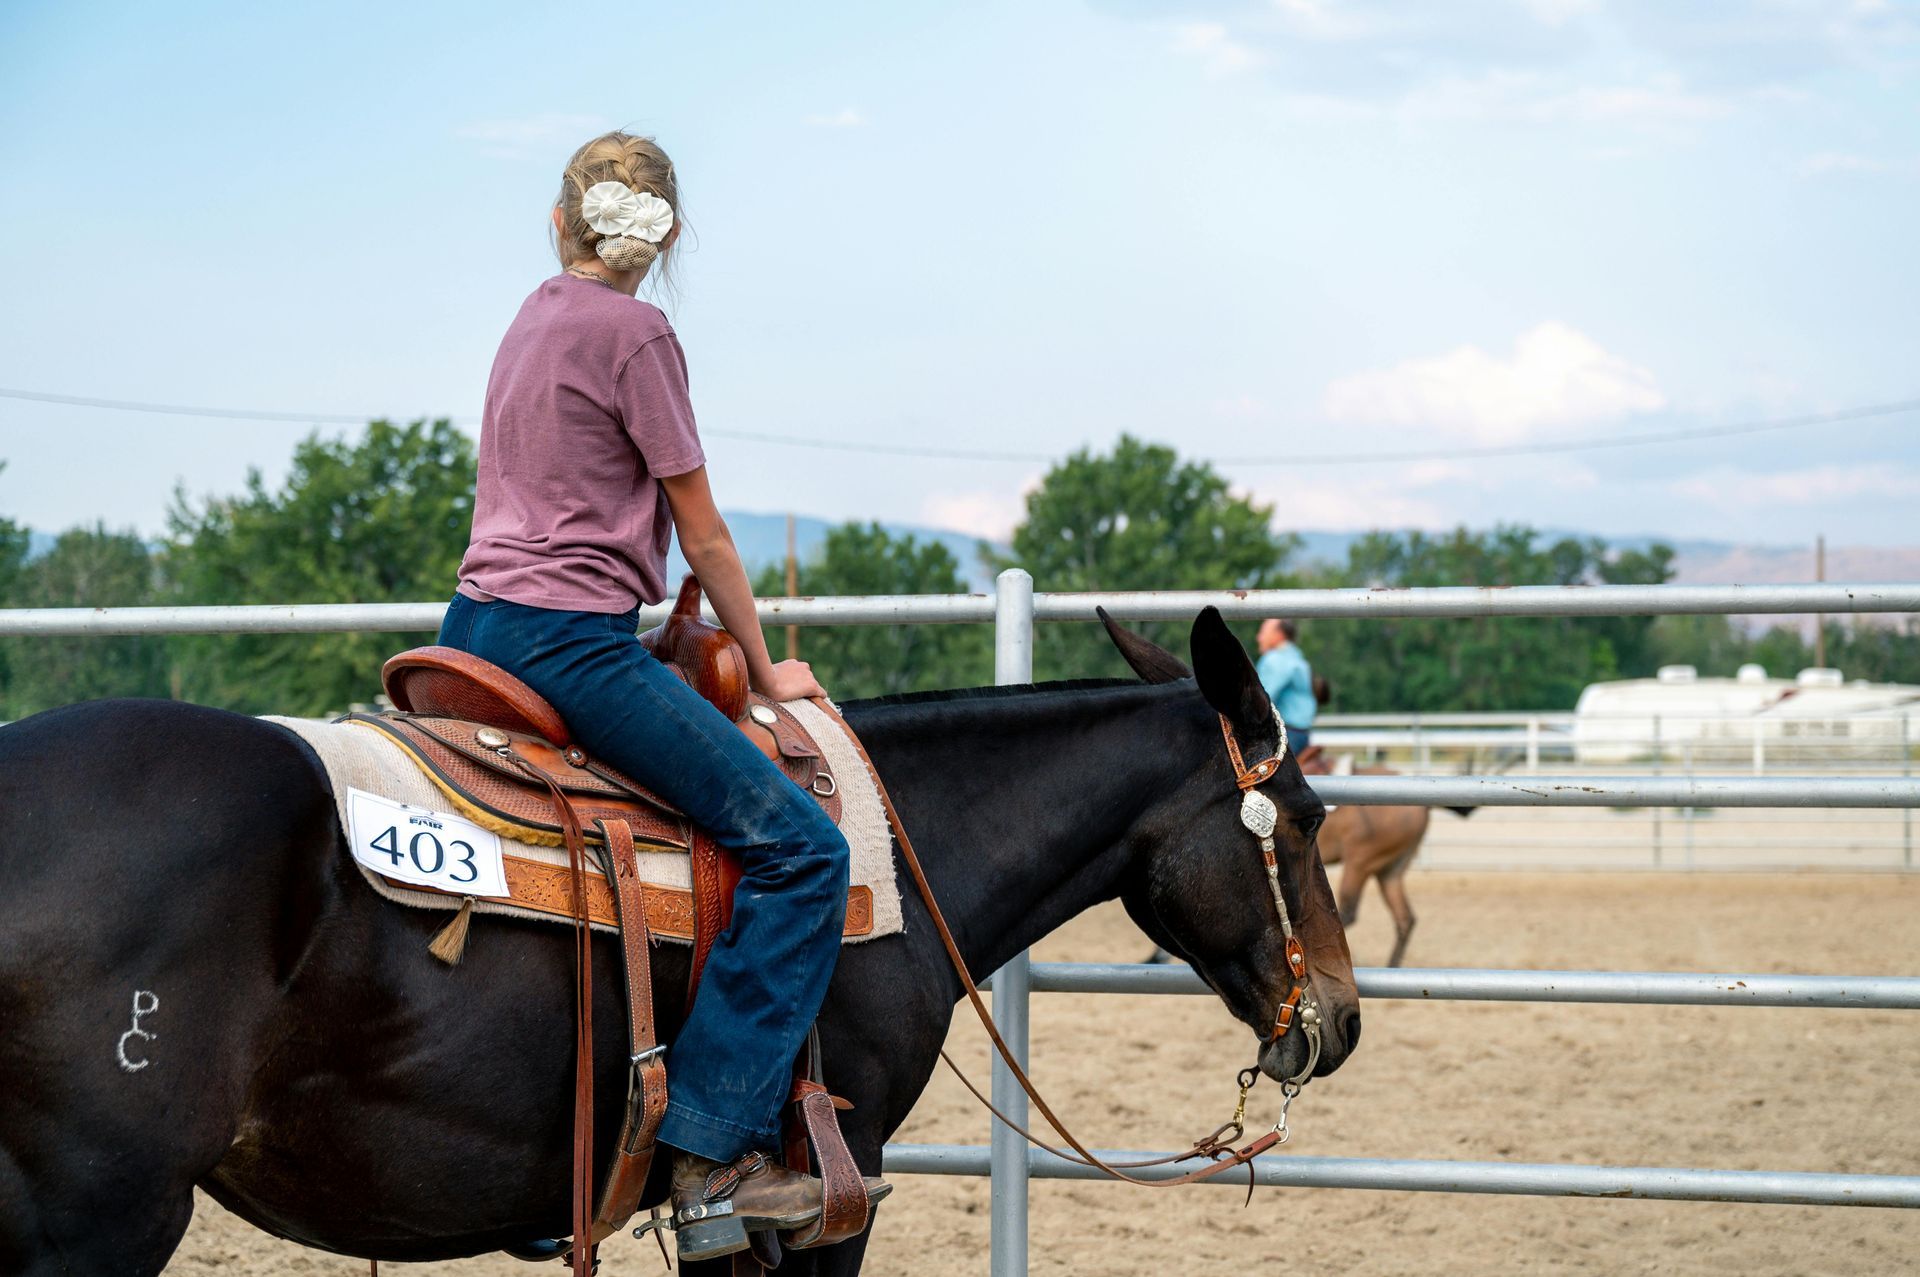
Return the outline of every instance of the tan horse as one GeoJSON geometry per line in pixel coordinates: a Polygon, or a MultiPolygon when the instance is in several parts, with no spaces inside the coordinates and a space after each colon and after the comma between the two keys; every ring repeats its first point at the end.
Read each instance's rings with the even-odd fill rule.
{"type": "MultiPolygon", "coordinates": [[[[1366,806],[1342,803],[1330,811],[1316,837],[1323,863],[1344,865],[1336,897],[1343,925],[1353,925],[1365,885],[1371,878],[1378,881],[1380,892],[1394,922],[1396,938],[1387,966],[1400,967],[1417,919],[1406,893],[1405,874],[1418,852],[1428,828],[1432,809],[1424,806],[1366,806]]],[[[1309,746],[1298,759],[1303,774],[1325,775],[1333,772],[1319,746],[1309,746]]],[[[1375,766],[1353,768],[1354,775],[1394,775],[1393,769],[1375,766]]],[[[1470,806],[1447,809],[1464,817],[1476,810],[1470,806]]]]}

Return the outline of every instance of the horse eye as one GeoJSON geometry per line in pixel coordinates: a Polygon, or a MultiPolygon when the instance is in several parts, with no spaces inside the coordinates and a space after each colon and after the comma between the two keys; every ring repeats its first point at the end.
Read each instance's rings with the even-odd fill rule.
{"type": "Polygon", "coordinates": [[[1309,839],[1315,837],[1324,823],[1325,815],[1319,814],[1299,822],[1303,836],[1309,839]]]}

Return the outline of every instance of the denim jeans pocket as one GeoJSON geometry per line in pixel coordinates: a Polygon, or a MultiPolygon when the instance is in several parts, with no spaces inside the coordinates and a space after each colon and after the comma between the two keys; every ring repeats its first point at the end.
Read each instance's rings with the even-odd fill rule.
{"type": "Polygon", "coordinates": [[[464,594],[456,593],[447,607],[437,638],[438,644],[466,651],[471,650],[472,632],[481,606],[464,594]]]}

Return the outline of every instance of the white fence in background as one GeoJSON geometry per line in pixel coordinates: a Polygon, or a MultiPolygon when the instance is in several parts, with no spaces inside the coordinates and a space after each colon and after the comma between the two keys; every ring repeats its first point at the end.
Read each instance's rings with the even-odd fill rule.
{"type": "MultiPolygon", "coordinates": [[[[996,626],[996,677],[1003,683],[1030,682],[1035,621],[1094,621],[1096,604],[1121,620],[1189,618],[1209,604],[1234,617],[1508,616],[1920,612],[1920,585],[1628,586],[1056,594],[1035,594],[1026,572],[1002,573],[995,595],[766,599],[760,609],[763,622],[804,625],[989,622],[996,626]]],[[[1270,1156],[1257,1163],[1256,1178],[1269,1184],[1478,1193],[1626,1197],[1789,1204],[1920,1207],[1920,1176],[1270,1156]]],[[[1316,777],[1315,789],[1334,802],[1605,808],[1624,807],[1898,809],[1920,807],[1920,785],[1909,774],[1709,777],[1677,775],[1316,777]]],[[[1362,970],[1357,973],[1363,997],[1920,1009],[1920,978],[1667,973],[1362,970]]],[[[205,608],[0,610],[0,636],[155,633],[399,631],[436,629],[443,603],[205,608]]],[[[889,1145],[885,1163],[892,1173],[990,1174],[993,1183],[991,1269],[995,1277],[1026,1273],[1029,1178],[1082,1178],[1088,1170],[1039,1152],[996,1124],[988,1146],[889,1145]]],[[[1010,1045],[1026,1058],[1029,991],[1192,994],[1204,991],[1190,971],[1163,967],[1032,965],[1022,954],[992,977],[994,1008],[1010,1045]]],[[[1027,1121],[1027,1104],[1005,1067],[995,1065],[993,1098],[1015,1121],[1027,1121]]],[[[650,625],[667,610],[657,607],[642,622],[650,625]]],[[[1538,738],[1546,729],[1520,723],[1538,738]]]]}

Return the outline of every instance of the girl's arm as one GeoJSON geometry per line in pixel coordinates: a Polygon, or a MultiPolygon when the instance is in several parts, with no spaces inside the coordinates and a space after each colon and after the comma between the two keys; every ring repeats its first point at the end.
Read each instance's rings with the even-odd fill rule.
{"type": "Polygon", "coordinates": [[[713,501],[705,466],[661,480],[683,552],[723,626],[742,646],[752,687],[772,700],[784,701],[825,694],[805,661],[772,662],[754,604],[752,589],[726,523],[713,501]]]}

